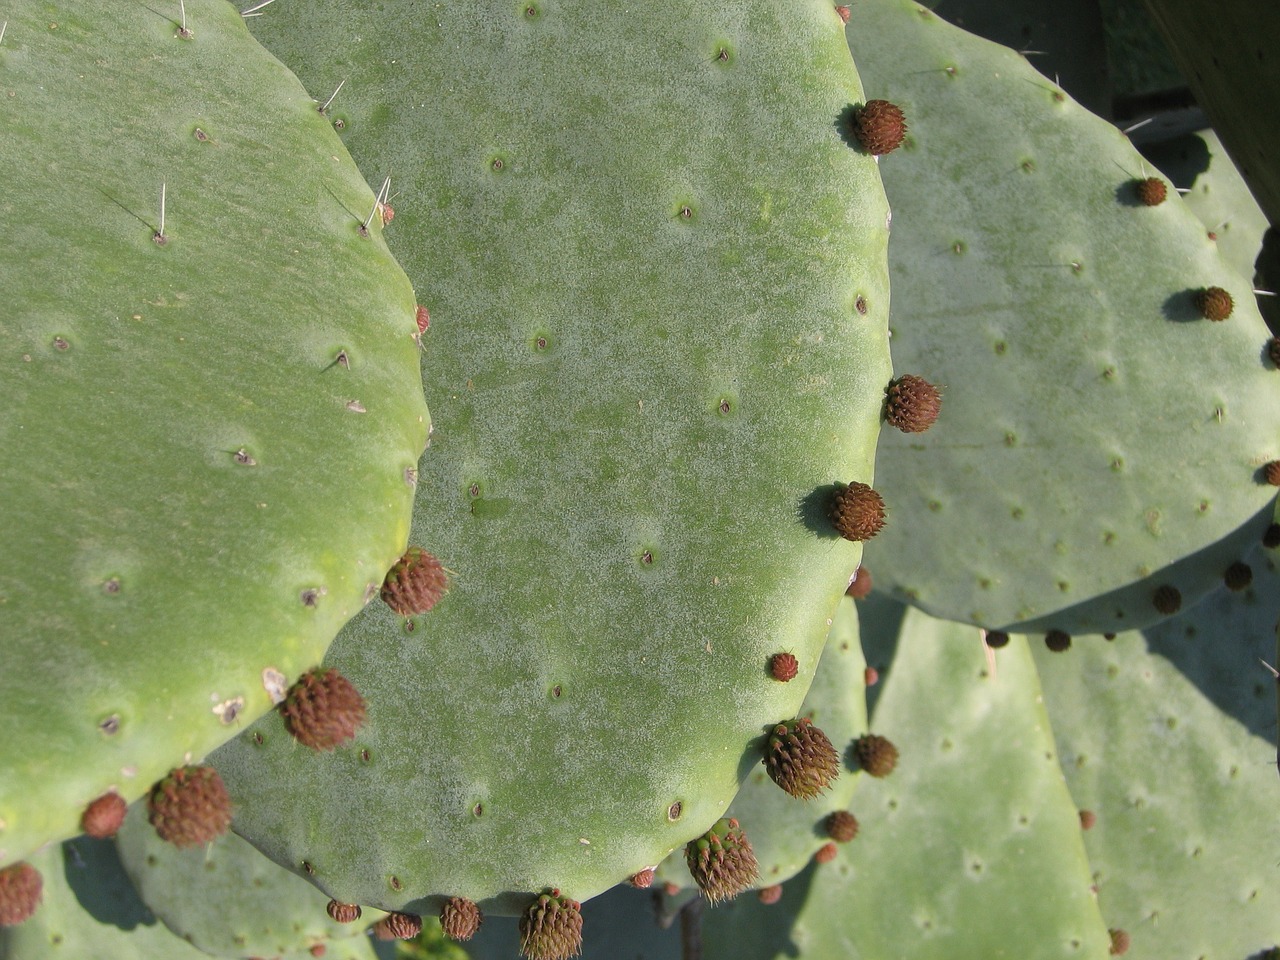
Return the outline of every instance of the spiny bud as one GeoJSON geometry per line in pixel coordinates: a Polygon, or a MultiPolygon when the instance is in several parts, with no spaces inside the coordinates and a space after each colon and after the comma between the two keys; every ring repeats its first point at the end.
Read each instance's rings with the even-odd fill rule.
{"type": "Polygon", "coordinates": [[[1167,185],[1163,180],[1157,177],[1150,177],[1135,181],[1135,189],[1138,197],[1142,204],[1149,206],[1155,206],[1164,202],[1167,196],[1167,185]]]}
{"type": "Polygon", "coordinates": [[[651,886],[655,878],[655,872],[654,868],[645,868],[630,877],[629,882],[632,887],[639,889],[646,889],[651,886]]]}
{"type": "Polygon", "coordinates": [[[885,418],[889,425],[905,433],[918,433],[926,430],[938,419],[941,403],[941,394],[937,387],[923,378],[912,375],[905,375],[891,382],[886,394],[885,418]]]}
{"type": "Polygon", "coordinates": [[[343,903],[332,899],[327,906],[327,912],[331,919],[339,923],[352,923],[362,916],[362,908],[356,904],[343,903]]]}
{"type": "Polygon", "coordinates": [[[889,775],[895,768],[900,754],[895,745],[885,737],[868,733],[858,738],[853,745],[853,751],[859,768],[874,777],[881,778],[889,775]]]}
{"type": "Polygon", "coordinates": [[[839,810],[830,813],[824,822],[824,827],[827,835],[837,842],[846,843],[852,841],[858,834],[859,824],[855,816],[847,810],[839,810]]]}
{"type": "Polygon", "coordinates": [[[1242,561],[1236,561],[1231,564],[1224,573],[1224,583],[1229,590],[1236,592],[1246,589],[1253,581],[1253,572],[1251,567],[1242,561]]]}
{"type": "Polygon", "coordinates": [[[854,115],[853,132],[864,148],[873,155],[878,156],[891,152],[901,144],[905,136],[906,124],[903,113],[899,107],[887,100],[875,99],[866,102],[854,115]]]}
{"type": "Polygon", "coordinates": [[[316,669],[305,673],[290,689],[286,698],[279,707],[289,732],[302,744],[317,750],[330,750],[352,739],[366,718],[366,703],[354,687],[335,667],[323,671],[316,669]]]}
{"type": "Polygon", "coordinates": [[[769,662],[770,675],[776,680],[783,682],[788,682],[796,677],[798,673],[798,659],[792,654],[785,651],[771,655],[769,662]]]}
{"type": "Polygon", "coordinates": [[[1130,936],[1125,930],[1117,928],[1113,928],[1108,930],[1111,942],[1109,951],[1111,955],[1118,956],[1122,956],[1129,950],[1131,943],[1130,936]]]}
{"type": "Polygon", "coordinates": [[[830,862],[835,859],[838,854],[838,848],[835,843],[828,843],[825,844],[816,851],[813,858],[816,863],[822,864],[830,862]]]}
{"type": "Polygon", "coordinates": [[[1045,633],[1044,641],[1048,649],[1052,652],[1058,653],[1063,652],[1070,648],[1072,641],[1070,634],[1058,629],[1051,629],[1045,633]]]}
{"type": "Polygon", "coordinates": [[[483,921],[483,916],[478,906],[472,901],[464,897],[452,897],[442,906],[440,920],[444,934],[455,941],[465,941],[471,939],[479,929],[483,921]]]}
{"type": "Polygon", "coordinates": [[[814,798],[839,776],[839,757],[827,736],[807,718],[797,718],[776,725],[770,733],[763,762],[771,778],[789,795],[804,799],[814,798]]]}
{"type": "Polygon", "coordinates": [[[129,806],[116,791],[109,791],[91,802],[82,816],[81,829],[88,836],[95,839],[105,839],[115,836],[123,822],[129,806]]]}
{"type": "Polygon", "coordinates": [[[882,497],[867,484],[855,481],[837,491],[832,502],[831,519],[837,531],[846,539],[857,542],[871,539],[883,528],[885,521],[885,509],[882,497]]]}
{"type": "Polygon", "coordinates": [[[387,574],[381,592],[381,597],[394,612],[405,617],[429,612],[449,588],[448,576],[438,559],[419,547],[410,547],[387,574]]]}
{"type": "Polygon", "coordinates": [[[154,786],[148,798],[149,820],[161,838],[179,847],[200,846],[211,842],[226,832],[232,819],[231,801],[221,777],[212,767],[186,766],[172,770],[168,776],[154,786]]]}
{"type": "Polygon", "coordinates": [[[1197,291],[1194,298],[1196,308],[1204,318],[1213,321],[1223,321],[1231,315],[1233,308],[1233,301],[1229,292],[1221,287],[1212,286],[1197,291]]]}
{"type": "Polygon", "coordinates": [[[28,919],[35,911],[40,904],[42,891],[42,877],[36,869],[26,862],[18,862],[0,869],[0,927],[14,926],[28,919]]]}
{"type": "Polygon", "coordinates": [[[736,819],[722,818],[704,835],[688,843],[685,850],[687,866],[706,899],[713,903],[733,898],[752,884],[758,875],[758,864],[750,843],[736,819]]]}
{"type": "Polygon", "coordinates": [[[1164,584],[1157,588],[1152,597],[1152,602],[1157,612],[1167,616],[1175,613],[1181,608],[1182,598],[1180,591],[1172,585],[1164,584]]]}
{"type": "Polygon", "coordinates": [[[873,589],[872,577],[865,565],[860,565],[853,580],[849,584],[845,593],[856,600],[865,599],[873,589]]]}
{"type": "Polygon", "coordinates": [[[421,917],[417,915],[397,912],[392,912],[373,925],[372,932],[377,939],[384,940],[408,940],[418,936],[422,929],[421,917]]]}
{"type": "Polygon", "coordinates": [[[539,896],[523,913],[519,922],[522,955],[530,960],[564,960],[579,955],[581,950],[583,922],[579,902],[560,895],[557,889],[539,896]]]}
{"type": "Polygon", "coordinates": [[[779,883],[759,889],[757,896],[760,902],[766,905],[773,905],[780,901],[783,892],[783,888],[779,883]]]}

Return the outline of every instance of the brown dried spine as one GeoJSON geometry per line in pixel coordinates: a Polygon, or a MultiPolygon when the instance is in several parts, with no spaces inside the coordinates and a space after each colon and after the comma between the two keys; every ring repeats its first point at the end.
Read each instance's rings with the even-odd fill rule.
{"type": "Polygon", "coordinates": [[[211,842],[226,832],[232,819],[231,801],[224,784],[217,771],[210,767],[186,766],[172,770],[168,776],[154,786],[148,798],[149,820],[161,838],[179,847],[200,846],[211,842]]]}
{"type": "Polygon", "coordinates": [[[798,673],[798,660],[792,653],[782,652],[771,656],[769,663],[770,674],[776,680],[782,682],[788,682],[796,677],[798,673]]]}
{"type": "Polygon", "coordinates": [[[776,725],[770,734],[763,763],[774,782],[790,795],[802,799],[810,799],[819,795],[839,774],[839,757],[828,737],[807,718],[796,718],[776,725]]]}
{"type": "Polygon", "coordinates": [[[853,745],[853,752],[859,768],[873,777],[882,778],[892,773],[899,758],[899,753],[895,745],[885,737],[875,734],[868,733],[856,739],[853,745]]]}
{"type": "Polygon", "coordinates": [[[455,941],[465,941],[471,939],[478,931],[484,920],[478,905],[466,897],[452,897],[442,906],[440,920],[444,934],[455,941]]]}
{"type": "Polygon", "coordinates": [[[568,960],[580,953],[582,940],[582,918],[579,902],[560,895],[557,889],[539,896],[523,913],[519,922],[522,955],[530,960],[568,960]]]}
{"type": "Polygon", "coordinates": [[[366,703],[352,684],[335,667],[322,671],[318,669],[307,672],[291,687],[286,698],[279,707],[287,728],[297,741],[316,750],[331,750],[352,739],[366,718],[366,703]]]}
{"type": "Polygon", "coordinates": [[[1135,182],[1135,189],[1141,203],[1147,206],[1157,206],[1164,202],[1167,196],[1167,185],[1163,180],[1157,177],[1149,177],[1135,182]]]}
{"type": "Polygon", "coordinates": [[[863,107],[854,112],[853,131],[858,140],[867,151],[873,155],[878,156],[891,152],[902,143],[907,127],[903,113],[899,107],[887,100],[875,99],[866,102],[863,107]]]}
{"type": "Polygon", "coordinates": [[[875,536],[885,525],[885,509],[882,497],[867,484],[855,481],[837,491],[834,497],[831,512],[831,520],[836,529],[844,538],[856,542],[868,540],[875,536]]]}
{"type": "Polygon", "coordinates": [[[713,903],[730,899],[749,887],[758,876],[758,864],[751,845],[736,819],[722,818],[704,835],[688,843],[685,849],[686,865],[705,898],[713,903]]]}
{"type": "Polygon", "coordinates": [[[0,927],[14,926],[26,920],[33,914],[40,904],[43,884],[41,874],[27,862],[18,862],[0,869],[0,927]]]}
{"type": "Polygon", "coordinates": [[[1212,321],[1224,321],[1231,315],[1233,308],[1233,301],[1229,292],[1221,287],[1213,286],[1197,291],[1194,298],[1196,307],[1203,318],[1212,321]]]}
{"type": "Polygon", "coordinates": [[[923,378],[912,375],[905,375],[891,382],[886,394],[885,420],[889,425],[905,433],[917,433],[925,431],[938,419],[941,403],[941,394],[937,387],[923,378]]]}
{"type": "Polygon", "coordinates": [[[402,616],[411,616],[429,612],[449,588],[448,576],[439,560],[422,548],[410,547],[387,574],[381,592],[381,597],[393,611],[402,616]]]}
{"type": "Polygon", "coordinates": [[[115,836],[125,817],[128,805],[120,795],[114,791],[109,791],[91,802],[82,816],[81,827],[84,834],[95,839],[105,839],[115,836]]]}

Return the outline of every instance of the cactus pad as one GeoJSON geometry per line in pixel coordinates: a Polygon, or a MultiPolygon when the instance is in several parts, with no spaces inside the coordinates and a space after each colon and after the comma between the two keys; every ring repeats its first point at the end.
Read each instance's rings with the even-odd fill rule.
{"type": "Polygon", "coordinates": [[[6,390],[0,437],[8,454],[0,471],[0,653],[5,742],[0,749],[0,865],[77,831],[87,804],[112,789],[131,802],[174,765],[197,760],[274,705],[279,677],[292,677],[318,661],[340,627],[358,611],[406,543],[414,487],[405,478],[423,449],[428,429],[414,334],[414,292],[374,230],[359,231],[375,197],[298,81],[249,35],[237,10],[222,0],[185,0],[189,38],[178,37],[180,5],[18,2],[6,6],[0,77],[6,96],[0,167],[12,172],[0,205],[0,286],[6,291],[0,367],[6,390]]]}

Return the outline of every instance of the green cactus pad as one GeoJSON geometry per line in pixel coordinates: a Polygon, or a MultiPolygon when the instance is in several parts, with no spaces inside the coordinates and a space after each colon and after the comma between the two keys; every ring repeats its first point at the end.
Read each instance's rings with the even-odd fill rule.
{"type": "Polygon", "coordinates": [[[1214,130],[1205,130],[1143,146],[1143,154],[1182,194],[1185,204],[1197,217],[1222,254],[1242,277],[1252,278],[1269,223],[1214,130]]]}
{"type": "Polygon", "coordinates": [[[910,957],[916,960],[1067,958],[1099,960],[1107,955],[1107,934],[1093,898],[1076,809],[1059,769],[1031,655],[1024,638],[1016,637],[988,661],[979,630],[909,612],[896,638],[872,638],[862,624],[863,641],[881,648],[896,641],[896,655],[881,682],[885,686],[871,719],[874,728],[891,731],[903,754],[897,770],[887,780],[864,779],[856,794],[861,833],[828,864],[812,864],[786,884],[779,903],[766,906],[747,896],[702,914],[701,939],[705,960],[775,958],[910,957]]]}
{"type": "Polygon", "coordinates": [[[0,167],[9,172],[0,206],[0,286],[6,291],[0,363],[6,399],[0,434],[6,454],[0,473],[0,661],[0,702],[6,738],[0,749],[0,864],[17,859],[50,840],[75,835],[87,804],[112,789],[132,801],[172,767],[202,756],[261,714],[363,605],[407,541],[415,465],[428,429],[419,376],[413,290],[376,233],[359,229],[375,198],[295,78],[249,36],[237,11],[223,0],[188,0],[188,40],[180,37],[179,5],[124,4],[57,4],[23,1],[9,4],[0,61],[5,116],[0,167]]]}
{"type": "MultiPolygon", "coordinates": [[[[118,960],[206,960],[210,956],[169,931],[141,900],[121,865],[114,842],[81,837],[45,848],[30,859],[45,877],[44,903],[34,916],[17,927],[0,929],[0,960],[85,960],[90,957],[118,960]]],[[[324,960],[394,960],[390,952],[373,943],[365,936],[325,944],[324,960]]],[[[308,950],[269,954],[279,960],[309,960],[317,955],[308,950]]]]}
{"type": "Polygon", "coordinates": [[[1068,783],[1077,804],[1097,818],[1084,837],[1105,923],[1131,935],[1130,958],[1257,956],[1280,942],[1280,887],[1274,882],[1280,831],[1276,821],[1276,682],[1260,661],[1274,662],[1276,598],[1280,593],[1275,557],[1260,550],[1245,558],[1254,572],[1253,586],[1236,594],[1222,587],[1191,610],[1146,631],[1121,633],[1110,643],[1097,636],[1078,638],[1070,653],[1060,657],[1037,651],[1046,703],[1068,783]]]}
{"type": "Polygon", "coordinates": [[[869,482],[884,386],[891,377],[887,352],[886,208],[874,160],[846,141],[840,119],[863,96],[835,10],[826,2],[750,2],[727,9],[680,1],[636,12],[583,0],[482,10],[454,4],[424,15],[408,3],[350,9],[293,3],[262,19],[262,37],[319,92],[345,77],[346,138],[359,161],[398,171],[397,250],[410,273],[432,282],[424,377],[438,428],[420,477],[414,540],[450,570],[451,589],[429,613],[407,619],[374,604],[346,629],[327,657],[368,699],[368,720],[351,745],[326,756],[302,756],[271,717],[216,759],[239,805],[235,829],[295,872],[306,859],[318,885],[337,899],[432,915],[446,896],[468,896],[488,914],[522,910],[530,895],[552,887],[582,902],[660,860],[713,825],[757,762],[761,733],[800,708],[807,682],[778,683],[767,672],[770,655],[789,648],[810,678],[832,614],[860,557],[860,545],[839,540],[826,514],[837,483],[869,482]]]}
{"type": "Polygon", "coordinates": [[[173,933],[207,954],[226,957],[269,956],[301,951],[363,933],[381,914],[367,910],[359,923],[338,923],[330,919],[326,910],[328,898],[311,884],[271,862],[244,840],[230,833],[203,847],[180,850],[160,839],[147,821],[144,804],[134,803],[116,840],[122,864],[144,903],[173,933]]]}
{"type": "MultiPolygon", "coordinates": [[[[864,684],[866,665],[859,640],[857,606],[852,598],[842,598],[831,626],[828,639],[799,715],[811,718],[829,737],[843,758],[841,774],[820,796],[807,801],[797,800],[778,788],[761,766],[756,768],[731,804],[727,816],[736,818],[748,832],[759,868],[758,888],[784,882],[801,870],[817,850],[831,839],[823,828],[827,817],[834,812],[848,809],[861,779],[847,762],[850,743],[868,730],[864,684]]],[[[672,883],[684,889],[694,883],[682,856],[669,856],[659,867],[654,885],[672,883]]]]}
{"type": "Polygon", "coordinates": [[[1195,215],[1174,194],[1154,208],[1139,204],[1132,185],[1151,168],[1113,126],[1083,110],[1013,51],[971,36],[909,0],[868,0],[853,6],[847,35],[870,94],[895,100],[908,116],[908,141],[880,164],[895,216],[890,254],[894,280],[893,348],[896,372],[920,375],[944,388],[941,416],[926,434],[885,433],[877,456],[878,481],[894,498],[891,523],[866,552],[878,587],[935,615],[1001,629],[1060,629],[1072,634],[1139,627],[1160,618],[1151,596],[1166,581],[1179,589],[1185,607],[1215,585],[1203,562],[1163,573],[1174,564],[1232,536],[1252,537],[1275,490],[1260,481],[1259,467],[1279,455],[1280,379],[1264,356],[1268,337],[1246,278],[1232,271],[1195,215]],[[1193,303],[1198,289],[1225,287],[1235,302],[1229,321],[1200,320],[1193,303]]]}

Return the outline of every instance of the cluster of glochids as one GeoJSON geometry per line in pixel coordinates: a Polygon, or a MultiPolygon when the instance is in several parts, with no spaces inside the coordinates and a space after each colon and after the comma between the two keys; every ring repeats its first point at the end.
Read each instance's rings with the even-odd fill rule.
{"type": "MultiPolygon", "coordinates": [[[[792,796],[806,800],[816,797],[840,775],[840,757],[828,737],[807,718],[799,717],[776,725],[768,736],[763,763],[774,782],[792,796]]],[[[758,877],[758,863],[747,835],[736,818],[721,818],[706,833],[685,845],[687,867],[705,898],[713,903],[730,899],[750,887],[758,877]]],[[[868,733],[854,740],[849,750],[852,766],[874,777],[885,777],[893,771],[898,759],[898,749],[885,737],[868,733]]],[[[858,835],[859,823],[852,813],[842,810],[827,815],[822,827],[831,840],[816,852],[815,861],[825,863],[837,856],[837,843],[848,843],[858,835]]],[[[761,888],[760,897],[764,903],[776,903],[782,894],[779,886],[761,888]]],[[[631,878],[634,886],[646,887],[652,882],[653,873],[650,869],[631,878]]]]}
{"type": "MultiPolygon", "coordinates": [[[[148,820],[161,838],[179,847],[204,846],[228,831],[233,815],[231,798],[219,774],[211,767],[188,765],[172,769],[147,795],[148,820]]],[[[366,718],[366,703],[354,686],[337,670],[316,668],[302,675],[277,704],[286,727],[299,743],[317,750],[333,750],[353,739],[366,718]]],[[[411,547],[386,575],[381,596],[397,614],[408,617],[429,612],[449,588],[448,575],[438,560],[421,548],[411,547]]],[[[17,925],[32,915],[39,906],[43,884],[39,871],[23,861],[0,869],[0,926],[17,925]]],[[[80,823],[83,834],[96,839],[113,838],[123,822],[129,804],[120,794],[110,790],[87,805],[80,823]]],[[[417,936],[407,915],[391,914],[375,932],[380,936],[403,937],[417,936]]],[[[453,919],[445,930],[466,931],[466,908],[455,904],[453,919]]]]}

